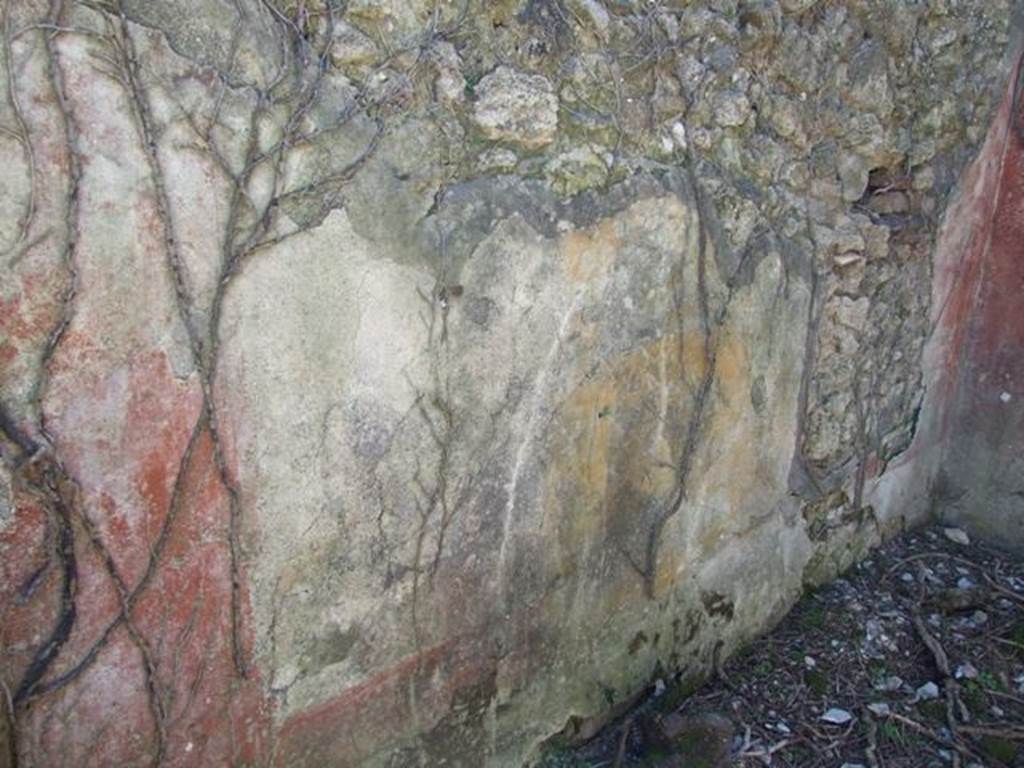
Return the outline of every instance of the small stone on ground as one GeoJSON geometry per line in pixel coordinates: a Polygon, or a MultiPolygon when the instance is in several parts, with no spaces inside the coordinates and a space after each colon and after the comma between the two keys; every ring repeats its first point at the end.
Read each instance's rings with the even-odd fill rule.
{"type": "Polygon", "coordinates": [[[970,545],[970,539],[967,533],[958,528],[945,528],[944,533],[947,538],[955,543],[965,546],[970,545]]]}

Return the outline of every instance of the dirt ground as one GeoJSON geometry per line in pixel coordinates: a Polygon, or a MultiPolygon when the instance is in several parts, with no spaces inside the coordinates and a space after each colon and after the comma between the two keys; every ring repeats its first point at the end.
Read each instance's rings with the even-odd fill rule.
{"type": "Polygon", "coordinates": [[[642,703],[583,746],[549,755],[542,764],[548,768],[703,768],[769,766],[809,768],[1003,768],[1024,768],[1024,561],[970,541],[961,530],[935,527],[907,534],[876,551],[837,580],[805,596],[777,628],[725,664],[715,678],[694,692],[678,681],[659,681],[642,703]]]}

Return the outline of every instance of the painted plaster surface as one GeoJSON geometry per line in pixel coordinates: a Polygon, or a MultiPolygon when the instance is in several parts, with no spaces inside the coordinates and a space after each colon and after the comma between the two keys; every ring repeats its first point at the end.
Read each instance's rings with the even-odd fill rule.
{"type": "Polygon", "coordinates": [[[1021,387],[1024,380],[1024,307],[1019,289],[1024,285],[1024,261],[1021,257],[1021,241],[1024,231],[1024,117],[1020,107],[1021,85],[1019,72],[1012,83],[989,143],[991,149],[983,154],[990,166],[986,207],[979,206],[969,244],[957,264],[962,278],[949,300],[957,332],[955,337],[952,402],[945,419],[947,448],[936,490],[936,506],[944,519],[967,526],[990,541],[1020,551],[1024,548],[1024,412],[1021,403],[1021,387]]]}
{"type": "Polygon", "coordinates": [[[1019,456],[1005,451],[1021,434],[1019,299],[1020,134],[1009,2],[836,2],[601,3],[591,0],[467,3],[206,0],[164,3],[7,1],[3,7],[0,219],[0,677],[4,686],[0,765],[515,766],[533,762],[550,738],[581,738],[665,673],[697,677],[781,617],[805,587],[834,576],[887,534],[926,518],[961,483],[991,490],[1002,506],[978,531],[1019,521],[1019,456]],[[967,425],[996,461],[959,475],[950,436],[967,425]]]}

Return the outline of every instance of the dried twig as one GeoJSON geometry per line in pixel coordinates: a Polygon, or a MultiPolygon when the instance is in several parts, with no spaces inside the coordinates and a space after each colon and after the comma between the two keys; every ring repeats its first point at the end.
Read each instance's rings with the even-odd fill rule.
{"type": "Polygon", "coordinates": [[[747,750],[740,753],[740,758],[760,758],[766,765],[770,765],[772,756],[777,752],[787,747],[792,743],[790,739],[785,740],[764,748],[755,750],[747,750]]]}
{"type": "Polygon", "coordinates": [[[866,732],[868,741],[868,745],[865,751],[865,758],[868,764],[869,768],[882,768],[882,762],[878,755],[877,732],[877,724],[873,716],[869,715],[866,719],[866,732]]]}
{"type": "Polygon", "coordinates": [[[978,571],[982,566],[977,562],[958,557],[945,552],[925,552],[909,556],[900,560],[888,569],[882,578],[883,581],[891,578],[894,573],[907,565],[911,563],[916,563],[921,560],[937,558],[952,561],[971,568],[978,571]]]}
{"type": "Polygon", "coordinates": [[[994,590],[1003,596],[1016,602],[1020,605],[1024,606],[1024,596],[1012,590],[1006,588],[1000,584],[988,574],[986,572],[985,577],[994,590]]]}
{"type": "Polygon", "coordinates": [[[943,737],[928,727],[910,718],[891,711],[886,717],[891,720],[898,722],[909,727],[922,735],[943,746],[954,750],[965,757],[974,758],[976,757],[970,749],[960,742],[952,741],[943,737]]]}
{"type": "MultiPolygon", "coordinates": [[[[919,611],[915,609],[912,616],[914,628],[924,644],[930,652],[940,673],[943,677],[943,690],[946,704],[945,713],[947,725],[954,739],[959,742],[958,729],[959,725],[956,718],[956,712],[957,708],[963,709],[958,694],[959,687],[952,675],[947,654],[938,639],[930,633],[919,611]]],[[[953,768],[960,768],[959,755],[953,754],[953,768]]],[[[923,591],[924,582],[923,566],[919,564],[921,575],[920,583],[923,591]]]]}
{"type": "Polygon", "coordinates": [[[988,725],[964,725],[959,727],[962,732],[975,736],[989,736],[1007,739],[1017,741],[1024,741],[1024,727],[1016,726],[1007,726],[1007,727],[988,725]]]}

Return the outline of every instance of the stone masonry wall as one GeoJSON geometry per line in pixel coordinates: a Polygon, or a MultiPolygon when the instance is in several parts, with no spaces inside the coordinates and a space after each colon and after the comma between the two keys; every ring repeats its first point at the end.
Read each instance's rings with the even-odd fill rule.
{"type": "MultiPolygon", "coordinates": [[[[5,0],[0,31],[0,597],[1,765],[515,766],[530,762],[551,737],[579,738],[665,673],[697,677],[778,619],[804,589],[836,574],[886,535],[922,520],[955,491],[945,414],[971,419],[957,333],[992,339],[1019,295],[993,286],[982,310],[944,311],[967,244],[994,226],[995,267],[1013,272],[1014,230],[992,225],[988,200],[1019,213],[1019,130],[1004,165],[997,146],[1018,112],[1012,0],[164,0],[5,0]]],[[[971,370],[1020,364],[1018,333],[971,349],[971,370]]],[[[991,410],[986,443],[997,453],[1005,412],[991,410]]]]}

